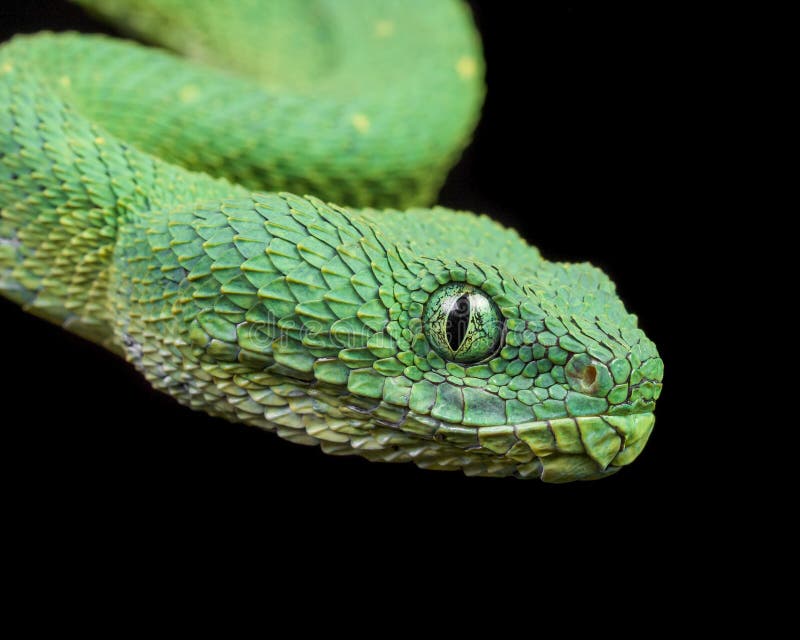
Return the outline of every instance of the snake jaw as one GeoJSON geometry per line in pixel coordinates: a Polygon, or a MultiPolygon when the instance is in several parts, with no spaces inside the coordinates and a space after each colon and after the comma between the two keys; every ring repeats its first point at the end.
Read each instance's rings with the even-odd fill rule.
{"type": "MultiPolygon", "coordinates": [[[[419,435],[419,424],[415,415],[408,416],[407,424],[399,425],[399,430],[416,434],[417,438],[405,450],[410,459],[424,469],[461,469],[469,476],[514,476],[520,478],[538,477],[546,482],[558,483],[601,478],[616,472],[637,458],[651,434],[656,419],[651,412],[624,416],[589,416],[536,421],[514,425],[468,429],[454,425],[441,424],[427,437],[419,435]]],[[[385,452],[371,452],[366,457],[374,459],[398,460],[398,448],[384,458],[385,452]]],[[[385,442],[392,442],[392,438],[387,436],[385,442]]]]}
{"type": "Polygon", "coordinates": [[[591,416],[530,422],[521,424],[471,429],[445,424],[434,426],[426,421],[433,433],[423,434],[418,416],[409,415],[403,424],[390,426],[373,424],[369,436],[342,442],[322,442],[323,451],[334,454],[357,454],[372,460],[391,462],[411,461],[422,468],[434,470],[462,470],[467,476],[512,476],[520,478],[538,478],[551,483],[598,479],[615,473],[638,457],[652,432],[655,420],[653,413],[624,416],[591,416]]]}

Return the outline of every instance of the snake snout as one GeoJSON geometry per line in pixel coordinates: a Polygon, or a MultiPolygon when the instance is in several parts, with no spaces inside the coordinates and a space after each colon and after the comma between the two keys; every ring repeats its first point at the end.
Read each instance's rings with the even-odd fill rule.
{"type": "Polygon", "coordinates": [[[663,362],[655,352],[644,351],[635,348],[624,357],[615,357],[603,362],[584,353],[574,355],[565,365],[565,373],[569,387],[576,394],[593,399],[589,404],[597,414],[607,413],[614,414],[648,412],[653,410],[661,391],[663,374],[663,362]]]}

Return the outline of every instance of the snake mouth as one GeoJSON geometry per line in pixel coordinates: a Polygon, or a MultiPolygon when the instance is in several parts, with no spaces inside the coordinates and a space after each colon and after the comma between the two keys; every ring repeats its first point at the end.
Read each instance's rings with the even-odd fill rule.
{"type": "Polygon", "coordinates": [[[345,405],[345,412],[354,416],[366,416],[382,431],[377,435],[341,440],[339,434],[329,442],[323,437],[323,449],[329,453],[357,453],[369,459],[393,462],[412,461],[421,468],[436,470],[460,470],[469,476],[538,478],[546,482],[556,483],[603,478],[616,472],[636,459],[646,445],[655,423],[653,411],[553,418],[502,425],[474,426],[444,421],[412,411],[393,409],[382,403],[366,406],[353,404],[345,405]]]}
{"type": "MultiPolygon", "coordinates": [[[[477,430],[479,446],[483,453],[491,453],[503,459],[516,461],[514,476],[522,477],[540,477],[543,481],[557,483],[602,478],[614,473],[637,458],[647,442],[655,423],[655,415],[651,412],[634,414],[587,416],[536,421],[498,427],[482,427],[477,430]]],[[[475,468],[476,475],[484,475],[486,469],[475,468]]],[[[468,466],[465,471],[470,474],[468,466]]]]}

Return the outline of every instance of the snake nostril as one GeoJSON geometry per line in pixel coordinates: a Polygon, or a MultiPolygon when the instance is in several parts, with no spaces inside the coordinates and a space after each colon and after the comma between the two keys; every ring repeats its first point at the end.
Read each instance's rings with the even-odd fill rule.
{"type": "Polygon", "coordinates": [[[613,385],[611,375],[606,366],[585,354],[578,354],[571,358],[565,367],[565,372],[569,385],[574,391],[585,394],[599,396],[605,396],[613,385]]]}
{"type": "Polygon", "coordinates": [[[583,384],[586,388],[591,388],[595,384],[597,377],[597,368],[593,365],[589,365],[582,372],[580,377],[583,384]]]}

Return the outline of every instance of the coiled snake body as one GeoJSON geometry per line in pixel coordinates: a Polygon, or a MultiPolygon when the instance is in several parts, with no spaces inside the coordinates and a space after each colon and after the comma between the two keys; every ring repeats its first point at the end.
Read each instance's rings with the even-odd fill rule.
{"type": "Polygon", "coordinates": [[[412,461],[424,468],[463,470],[472,475],[534,477],[556,482],[603,477],[634,460],[650,435],[663,372],[662,361],[603,273],[589,264],[550,264],[515,233],[482,216],[439,208],[427,209],[474,128],[483,96],[483,69],[479,42],[466,8],[451,0],[248,0],[232,5],[211,0],[80,0],[82,4],[128,30],[186,56],[100,36],[44,34],[16,38],[0,48],[0,293],[24,308],[125,356],[152,384],[191,408],[271,430],[292,441],[382,461],[412,461]]]}

